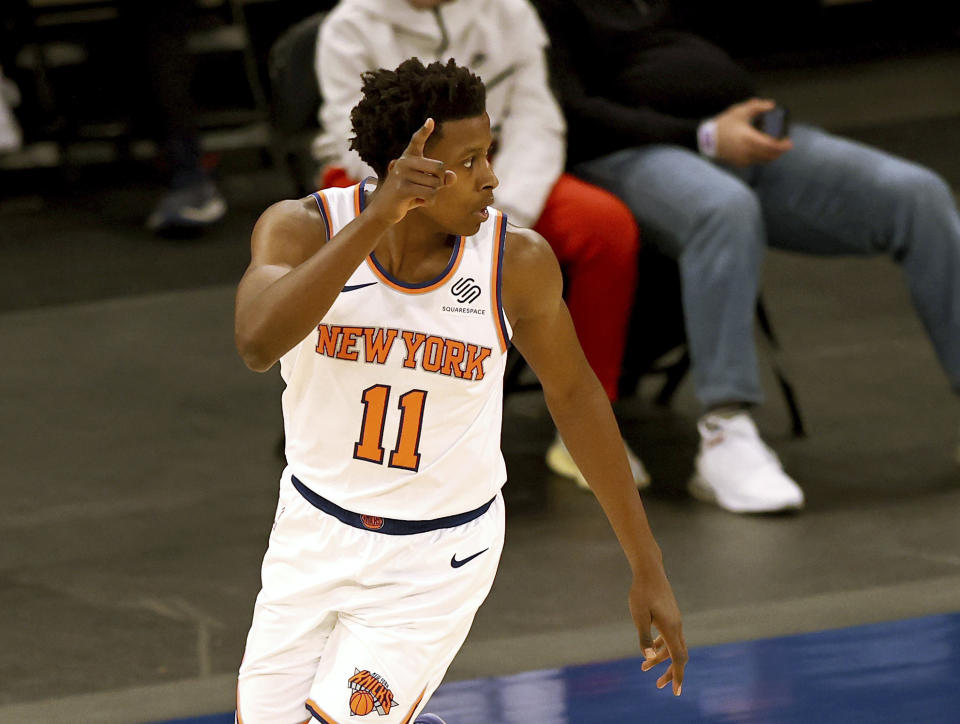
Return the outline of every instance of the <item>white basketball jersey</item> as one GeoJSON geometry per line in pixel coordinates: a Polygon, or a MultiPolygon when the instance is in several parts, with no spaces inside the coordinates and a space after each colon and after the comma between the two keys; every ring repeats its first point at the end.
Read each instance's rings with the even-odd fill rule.
{"type": "MultiPolygon", "coordinates": [[[[502,253],[506,227],[506,216],[493,209],[475,236],[455,238],[449,264],[436,280],[411,285],[392,278],[372,254],[353,273],[316,330],[281,358],[281,373],[286,385],[282,398],[288,468],[308,488],[345,509],[368,515],[413,520],[425,520],[469,511],[491,500],[506,481],[506,471],[501,451],[502,385],[509,331],[500,298],[502,253]]],[[[364,209],[365,196],[363,183],[346,189],[327,189],[314,195],[331,239],[364,209]]]]}

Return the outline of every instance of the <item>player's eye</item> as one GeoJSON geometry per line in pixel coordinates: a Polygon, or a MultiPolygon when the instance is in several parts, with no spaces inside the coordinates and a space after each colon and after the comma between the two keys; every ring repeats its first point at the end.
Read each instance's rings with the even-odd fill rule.
{"type": "Polygon", "coordinates": [[[463,166],[467,168],[472,168],[472,167],[474,163],[474,158],[470,157],[463,162],[463,166]]]}

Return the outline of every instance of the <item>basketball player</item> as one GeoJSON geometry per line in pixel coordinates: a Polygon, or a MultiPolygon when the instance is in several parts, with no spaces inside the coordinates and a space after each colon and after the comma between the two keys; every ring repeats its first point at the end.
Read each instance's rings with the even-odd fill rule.
{"type": "Polygon", "coordinates": [[[680,694],[687,654],[677,605],[638,495],[608,400],[583,354],[561,296],[561,274],[550,247],[534,232],[512,227],[492,205],[497,180],[486,159],[492,142],[483,83],[465,67],[410,59],[395,69],[364,73],[362,99],[352,112],[353,146],[379,179],[276,204],[265,211],[252,232],[252,261],[240,283],[236,303],[236,343],[247,366],[262,372],[281,362],[287,466],[281,478],[279,501],[238,683],[237,722],[288,724],[313,718],[326,724],[341,724],[371,714],[379,724],[443,724],[435,715],[419,714],[447,671],[493,581],[503,544],[505,467],[500,448],[502,379],[508,344],[515,344],[539,376],[552,417],[610,521],[634,573],[628,600],[648,668],[672,660],[656,684],[680,694]]]}

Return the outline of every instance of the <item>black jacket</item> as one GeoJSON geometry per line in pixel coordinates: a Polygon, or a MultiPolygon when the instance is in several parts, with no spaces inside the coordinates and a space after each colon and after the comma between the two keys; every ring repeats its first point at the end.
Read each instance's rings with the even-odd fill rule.
{"type": "Polygon", "coordinates": [[[754,81],[724,50],[702,38],[672,27],[669,3],[664,0],[534,0],[551,40],[550,59],[551,77],[568,122],[568,162],[575,163],[624,148],[651,143],[672,143],[696,149],[696,128],[701,121],[755,94],[754,81]]]}

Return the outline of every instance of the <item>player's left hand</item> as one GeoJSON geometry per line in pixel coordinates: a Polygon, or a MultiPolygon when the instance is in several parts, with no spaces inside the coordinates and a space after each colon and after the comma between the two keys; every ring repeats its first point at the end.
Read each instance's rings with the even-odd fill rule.
{"type": "Polygon", "coordinates": [[[639,634],[641,648],[646,659],[640,667],[644,672],[669,659],[670,664],[666,671],[658,678],[656,684],[658,688],[663,688],[672,682],[673,693],[678,697],[681,693],[685,666],[688,660],[687,646],[683,635],[681,613],[669,583],[662,569],[649,575],[635,576],[629,595],[630,610],[639,634]],[[654,639],[651,632],[651,627],[656,627],[660,634],[654,639]]]}

